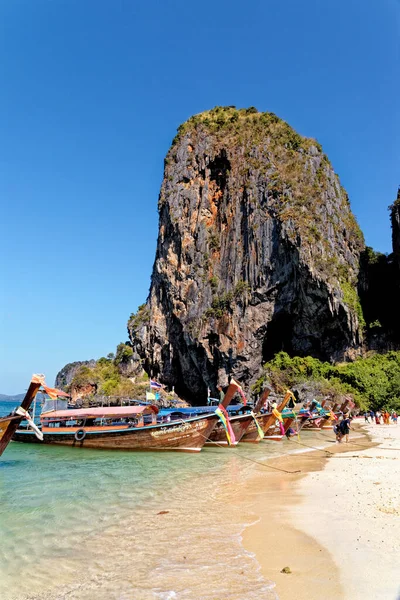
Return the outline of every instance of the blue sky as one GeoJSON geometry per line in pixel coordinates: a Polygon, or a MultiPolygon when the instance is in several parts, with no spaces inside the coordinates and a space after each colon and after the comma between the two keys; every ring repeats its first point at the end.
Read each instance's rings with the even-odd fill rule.
{"type": "Polygon", "coordinates": [[[144,3],[129,0],[4,0],[0,6],[0,115],[0,179],[2,260],[0,264],[0,393],[18,393],[26,387],[32,372],[45,372],[50,383],[64,363],[103,356],[126,338],[126,320],[147,297],[157,238],[157,199],[163,171],[163,160],[178,125],[193,114],[218,105],[252,106],[278,114],[304,135],[319,139],[348,192],[368,245],[383,252],[391,252],[391,234],[387,206],[394,200],[399,182],[400,96],[399,69],[400,9],[399,0],[259,0],[148,1],[144,3]]]}

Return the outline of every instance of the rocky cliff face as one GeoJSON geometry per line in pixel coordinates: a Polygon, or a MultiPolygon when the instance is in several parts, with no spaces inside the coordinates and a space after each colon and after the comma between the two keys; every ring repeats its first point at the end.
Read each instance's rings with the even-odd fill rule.
{"type": "Polygon", "coordinates": [[[399,277],[400,275],[400,187],[397,194],[397,198],[393,204],[390,208],[391,212],[392,235],[393,257],[395,262],[397,266],[399,277]]]}
{"type": "Polygon", "coordinates": [[[225,384],[229,373],[246,385],[255,381],[263,362],[282,349],[292,354],[311,355],[325,359],[341,359],[358,352],[361,342],[362,313],[357,293],[359,255],[364,246],[363,237],[351,212],[348,198],[320,145],[314,140],[301,137],[291,127],[271,113],[259,113],[254,109],[238,110],[231,107],[215,109],[195,116],[181,126],[165,161],[164,177],[159,198],[159,235],[148,300],[129,321],[128,329],[135,357],[147,371],[175,389],[183,397],[203,401],[208,386],[214,391],[217,382],[225,384]]]}
{"type": "Polygon", "coordinates": [[[368,349],[383,352],[390,350],[396,350],[400,348],[400,321],[399,317],[400,295],[400,189],[396,201],[389,207],[391,216],[393,253],[389,255],[376,252],[371,248],[367,247],[361,254],[359,281],[359,290],[361,302],[366,323],[366,334],[365,339],[368,349]]]}
{"type": "Polygon", "coordinates": [[[66,365],[57,373],[55,381],[55,387],[58,389],[65,390],[71,383],[73,379],[76,375],[82,366],[93,367],[97,364],[95,360],[90,360],[88,361],[77,361],[66,365]]]}

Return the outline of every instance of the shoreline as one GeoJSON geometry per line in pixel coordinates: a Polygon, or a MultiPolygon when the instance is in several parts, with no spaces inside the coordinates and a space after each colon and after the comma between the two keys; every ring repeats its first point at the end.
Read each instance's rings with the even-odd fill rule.
{"type": "Polygon", "coordinates": [[[400,429],[395,426],[369,426],[367,431],[358,424],[351,436],[349,444],[330,444],[326,447],[329,435],[325,435],[325,449],[283,456],[273,461],[274,467],[301,472],[292,474],[270,473],[265,478],[258,472],[250,481],[246,490],[246,496],[259,520],[256,525],[246,528],[243,534],[243,547],[255,554],[264,577],[275,582],[278,600],[292,600],[295,591],[296,600],[359,600],[372,597],[377,600],[396,600],[399,596],[396,561],[400,548],[400,522],[392,517],[400,515],[399,467],[395,459],[400,453],[382,447],[391,445],[400,450],[400,429]],[[280,573],[284,567],[290,567],[291,574],[280,573]],[[374,495],[379,497],[370,502],[369,497],[374,495]],[[379,577],[366,576],[379,572],[379,577]],[[374,506],[381,501],[383,506],[374,506]]]}

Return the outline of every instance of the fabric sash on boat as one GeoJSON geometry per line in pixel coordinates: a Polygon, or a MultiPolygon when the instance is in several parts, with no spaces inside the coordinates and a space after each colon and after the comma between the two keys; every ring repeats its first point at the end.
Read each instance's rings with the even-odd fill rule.
{"type": "Polygon", "coordinates": [[[68,397],[70,396],[66,393],[62,391],[55,388],[51,388],[46,385],[45,380],[45,376],[41,374],[34,374],[32,377],[31,382],[36,383],[40,383],[43,389],[48,395],[51,399],[57,399],[57,397],[68,397]]]}
{"type": "Polygon", "coordinates": [[[234,445],[236,442],[235,436],[232,428],[230,422],[228,414],[225,408],[220,404],[215,412],[219,418],[225,430],[229,446],[230,445],[234,445]]]}
{"type": "Polygon", "coordinates": [[[263,439],[265,435],[255,415],[253,411],[251,411],[251,415],[253,418],[260,438],[263,439]]]}

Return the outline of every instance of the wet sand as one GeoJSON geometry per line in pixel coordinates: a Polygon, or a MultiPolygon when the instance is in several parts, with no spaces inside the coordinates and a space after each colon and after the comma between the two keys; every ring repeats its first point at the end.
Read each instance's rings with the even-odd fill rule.
{"type": "Polygon", "coordinates": [[[320,451],[288,456],[269,462],[273,466],[293,472],[261,473],[261,467],[249,484],[247,500],[261,520],[243,533],[244,547],[256,554],[264,576],[276,582],[276,591],[280,600],[357,600],[373,598],[377,600],[398,600],[400,588],[400,579],[398,565],[400,545],[400,491],[399,484],[400,426],[367,426],[368,437],[359,430],[352,432],[349,444],[334,444],[333,434],[328,431],[321,432],[321,443],[328,444],[327,450],[333,454],[320,451]],[[280,573],[284,567],[290,567],[291,574],[280,573]]]}

